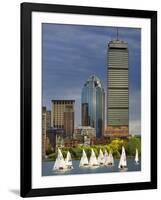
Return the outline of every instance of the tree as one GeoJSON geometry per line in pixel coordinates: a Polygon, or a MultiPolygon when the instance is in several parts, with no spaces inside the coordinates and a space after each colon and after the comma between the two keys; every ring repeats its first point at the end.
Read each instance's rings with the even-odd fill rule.
{"type": "Polygon", "coordinates": [[[135,156],[136,148],[138,149],[139,154],[140,156],[141,150],[141,138],[135,136],[135,137],[130,138],[127,144],[126,145],[126,150],[127,154],[131,156],[135,156]]]}

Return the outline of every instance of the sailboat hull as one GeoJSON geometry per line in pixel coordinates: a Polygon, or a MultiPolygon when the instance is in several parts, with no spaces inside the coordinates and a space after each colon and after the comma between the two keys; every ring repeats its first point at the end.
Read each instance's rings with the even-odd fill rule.
{"type": "Polygon", "coordinates": [[[90,165],[90,168],[98,168],[100,166],[97,164],[92,164],[94,165],[90,165]]]}
{"type": "Polygon", "coordinates": [[[129,169],[125,166],[121,166],[120,165],[119,170],[123,172],[128,170],[129,169]]]}
{"type": "Polygon", "coordinates": [[[67,168],[60,167],[56,169],[53,169],[53,171],[57,171],[61,172],[62,170],[62,172],[67,170],[67,168]]]}
{"type": "Polygon", "coordinates": [[[95,169],[99,167],[100,166],[90,166],[91,170],[92,168],[95,169]]]}
{"type": "Polygon", "coordinates": [[[87,164],[85,164],[78,167],[84,168],[88,168],[90,166],[87,164]]]}
{"type": "Polygon", "coordinates": [[[103,164],[104,166],[104,162],[103,162],[98,163],[102,166],[103,164]]]}
{"type": "Polygon", "coordinates": [[[73,169],[73,166],[67,165],[67,169],[73,169]]]}
{"type": "Polygon", "coordinates": [[[113,167],[115,165],[113,163],[110,163],[106,164],[106,167],[113,167]]]}

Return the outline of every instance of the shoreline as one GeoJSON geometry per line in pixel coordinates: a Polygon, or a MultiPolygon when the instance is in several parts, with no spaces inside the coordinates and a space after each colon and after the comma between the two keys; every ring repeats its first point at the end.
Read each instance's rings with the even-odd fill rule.
{"type": "MultiPolygon", "coordinates": [[[[52,162],[56,160],[53,159],[42,159],[42,162],[52,162]]],[[[134,159],[136,157],[134,156],[126,156],[127,159],[134,159]]],[[[80,161],[80,159],[72,159],[72,161],[80,161]]],[[[113,159],[119,160],[121,158],[115,158],[113,159]]],[[[141,156],[140,155],[139,160],[141,160],[141,156]]]]}

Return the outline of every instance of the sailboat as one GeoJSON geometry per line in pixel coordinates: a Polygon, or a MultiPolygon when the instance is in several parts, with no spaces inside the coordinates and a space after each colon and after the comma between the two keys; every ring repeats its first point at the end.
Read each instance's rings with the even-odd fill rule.
{"type": "Polygon", "coordinates": [[[89,162],[89,166],[93,168],[99,167],[99,164],[94,151],[95,150],[91,149],[91,154],[89,162]]]}
{"type": "Polygon", "coordinates": [[[84,148],[83,151],[82,156],[80,162],[79,167],[88,167],[89,164],[87,156],[85,150],[84,152],[84,148]]]}
{"type": "Polygon", "coordinates": [[[139,163],[138,150],[136,147],[135,161],[135,162],[138,166],[139,163]]]}
{"type": "Polygon", "coordinates": [[[108,153],[105,149],[104,158],[104,164],[106,165],[108,161],[108,153]]]}
{"type": "Polygon", "coordinates": [[[110,150],[109,154],[106,159],[105,164],[107,166],[113,166],[114,165],[114,161],[113,156],[110,150]]]}
{"type": "Polygon", "coordinates": [[[67,168],[66,164],[64,160],[64,158],[60,149],[58,149],[58,154],[55,162],[53,168],[53,170],[66,170],[67,168]]]}
{"type": "Polygon", "coordinates": [[[113,166],[114,165],[114,161],[113,156],[111,152],[111,150],[108,157],[108,165],[113,166]]]}
{"type": "Polygon", "coordinates": [[[125,149],[126,148],[122,147],[122,152],[119,163],[118,168],[121,170],[125,170],[123,171],[127,170],[127,165],[126,156],[125,149]]]}
{"type": "Polygon", "coordinates": [[[65,161],[67,169],[73,169],[72,160],[70,152],[68,150],[67,155],[65,161]]]}
{"type": "Polygon", "coordinates": [[[103,153],[101,149],[100,148],[98,159],[98,164],[100,165],[104,165],[105,161],[103,153]]]}

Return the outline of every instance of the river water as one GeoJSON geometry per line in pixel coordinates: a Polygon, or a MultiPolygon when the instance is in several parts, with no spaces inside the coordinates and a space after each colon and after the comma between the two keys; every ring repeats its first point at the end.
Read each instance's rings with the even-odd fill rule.
{"type": "MultiPolygon", "coordinates": [[[[114,166],[110,167],[103,166],[96,168],[80,168],[79,165],[80,160],[73,160],[73,167],[75,167],[71,170],[63,171],[54,171],[52,170],[54,163],[54,161],[43,161],[42,164],[42,176],[64,175],[77,174],[81,174],[98,173],[105,173],[120,172],[120,169],[118,169],[118,165],[119,161],[118,159],[115,159],[114,164],[114,166]]],[[[137,171],[141,171],[141,161],[139,165],[137,165],[135,164],[134,159],[127,159],[127,168],[126,172],[137,171]]]]}

